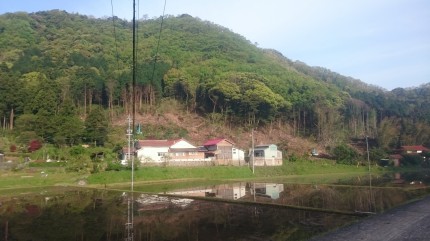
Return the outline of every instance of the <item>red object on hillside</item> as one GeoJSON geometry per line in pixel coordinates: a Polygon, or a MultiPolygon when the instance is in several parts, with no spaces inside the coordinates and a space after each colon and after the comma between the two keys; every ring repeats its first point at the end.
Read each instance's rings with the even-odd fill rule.
{"type": "Polygon", "coordinates": [[[40,149],[42,147],[42,143],[38,140],[31,140],[29,144],[28,149],[29,152],[33,152],[40,149]]]}
{"type": "Polygon", "coordinates": [[[17,148],[16,145],[11,145],[9,149],[10,149],[10,152],[15,152],[17,148]]]}

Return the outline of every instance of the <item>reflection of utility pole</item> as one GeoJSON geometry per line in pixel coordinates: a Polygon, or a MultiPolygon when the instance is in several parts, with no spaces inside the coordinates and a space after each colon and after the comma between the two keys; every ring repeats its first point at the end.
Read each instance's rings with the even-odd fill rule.
{"type": "Polygon", "coordinates": [[[366,146],[367,154],[368,168],[370,174],[370,164],[369,149],[368,140],[368,136],[366,136],[366,146]]]}
{"type": "Polygon", "coordinates": [[[256,198],[255,187],[255,182],[253,182],[253,196],[254,202],[256,202],[256,198]]]}
{"type": "Polygon", "coordinates": [[[367,157],[368,165],[369,183],[369,197],[370,201],[369,206],[369,212],[372,213],[373,213],[373,202],[372,185],[372,175],[370,171],[370,160],[369,149],[368,140],[368,136],[366,136],[366,143],[367,157]]]}

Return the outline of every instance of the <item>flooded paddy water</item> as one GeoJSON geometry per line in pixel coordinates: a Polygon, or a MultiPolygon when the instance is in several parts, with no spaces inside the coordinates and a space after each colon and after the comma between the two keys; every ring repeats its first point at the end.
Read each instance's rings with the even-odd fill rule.
{"type": "Polygon", "coordinates": [[[132,236],[134,240],[304,240],[359,220],[366,215],[383,212],[391,208],[429,194],[430,172],[418,173],[393,173],[376,176],[368,175],[338,179],[329,183],[315,179],[310,183],[293,182],[289,179],[259,182],[205,183],[197,181],[186,183],[159,184],[135,186],[135,193],[106,189],[100,189],[55,187],[47,189],[8,190],[0,191],[0,240],[126,240],[132,236]]]}

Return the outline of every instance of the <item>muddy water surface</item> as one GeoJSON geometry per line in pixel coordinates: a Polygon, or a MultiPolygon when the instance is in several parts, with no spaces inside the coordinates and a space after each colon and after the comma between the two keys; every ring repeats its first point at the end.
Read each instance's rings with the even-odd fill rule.
{"type": "Polygon", "coordinates": [[[15,191],[13,195],[9,193],[0,193],[0,240],[126,240],[131,237],[135,240],[306,240],[314,236],[358,220],[363,216],[381,212],[428,194],[429,177],[428,173],[402,174],[397,173],[378,176],[363,176],[338,180],[332,183],[315,182],[311,183],[267,182],[243,182],[216,184],[193,183],[181,185],[158,184],[154,186],[137,186],[134,194],[106,189],[60,188],[15,191]],[[134,225],[125,225],[131,221],[134,225]]]}

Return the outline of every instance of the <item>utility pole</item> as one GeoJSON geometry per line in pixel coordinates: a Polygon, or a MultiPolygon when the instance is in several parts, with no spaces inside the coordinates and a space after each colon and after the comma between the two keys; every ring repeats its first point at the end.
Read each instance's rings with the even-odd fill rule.
{"type": "MultiPolygon", "coordinates": [[[[129,128],[129,142],[134,133],[135,124],[136,103],[136,4],[135,0],[133,0],[133,15],[132,38],[132,99],[132,128],[129,128]]],[[[128,229],[128,234],[127,241],[134,241],[134,153],[131,157],[131,202],[129,196],[129,203],[132,205],[128,207],[129,209],[128,213],[132,215],[128,217],[129,224],[128,229]]],[[[134,142],[134,137],[133,140],[134,142]]]]}
{"type": "Polygon", "coordinates": [[[130,114],[127,119],[128,123],[128,127],[126,137],[127,135],[128,140],[128,144],[127,159],[128,164],[131,164],[132,171],[131,178],[131,193],[132,197],[128,196],[127,205],[127,221],[126,226],[127,236],[125,240],[127,241],[131,241],[134,239],[133,230],[133,212],[134,214],[133,205],[133,200],[134,178],[134,159],[132,156],[131,147],[132,149],[132,143],[131,145],[132,140],[133,130],[131,125],[132,121],[130,114]]]}
{"type": "Polygon", "coordinates": [[[255,161],[254,146],[254,128],[252,128],[252,134],[251,132],[252,140],[252,149],[251,153],[252,161],[252,171],[254,175],[255,169],[255,161]]]}

